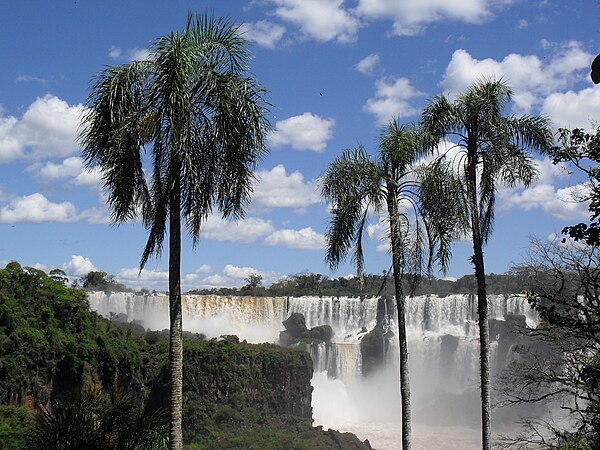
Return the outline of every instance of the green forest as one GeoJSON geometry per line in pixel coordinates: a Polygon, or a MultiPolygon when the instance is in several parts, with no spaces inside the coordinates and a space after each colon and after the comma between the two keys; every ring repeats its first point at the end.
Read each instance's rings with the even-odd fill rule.
{"type": "MultiPolygon", "coordinates": [[[[131,324],[114,324],[90,311],[84,290],[65,286],[63,277],[11,262],[0,273],[0,449],[113,449],[166,448],[167,436],[168,381],[166,376],[168,355],[168,332],[146,331],[131,324]]],[[[218,340],[205,340],[201,335],[185,333],[184,346],[186,364],[184,372],[184,438],[186,449],[213,449],[216,442],[220,448],[243,449],[331,449],[369,448],[352,435],[312,428],[311,392],[312,363],[306,351],[267,344],[246,344],[233,336],[218,340]]]]}

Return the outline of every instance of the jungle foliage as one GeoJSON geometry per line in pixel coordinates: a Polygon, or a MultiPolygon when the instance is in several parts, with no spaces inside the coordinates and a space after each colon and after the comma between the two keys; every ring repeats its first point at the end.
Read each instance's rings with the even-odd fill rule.
{"type": "MultiPolygon", "coordinates": [[[[71,430],[73,436],[100,444],[108,436],[130,437],[137,436],[141,438],[159,430],[168,397],[168,331],[145,331],[131,324],[111,322],[90,311],[85,291],[65,286],[65,279],[12,261],[0,273],[0,449],[32,448],[36,434],[44,440],[52,436],[51,430],[71,430]],[[158,426],[145,431],[139,428],[140,418],[152,418],[158,426]],[[119,411],[129,412],[120,417],[119,411]]],[[[218,340],[205,340],[201,334],[184,333],[184,445],[191,449],[231,448],[362,449],[370,448],[351,435],[311,427],[312,362],[305,351],[267,344],[257,345],[240,342],[234,335],[218,340]]],[[[158,448],[139,443],[121,448],[158,448]]],[[[160,432],[153,441],[163,442],[160,432]]]]}

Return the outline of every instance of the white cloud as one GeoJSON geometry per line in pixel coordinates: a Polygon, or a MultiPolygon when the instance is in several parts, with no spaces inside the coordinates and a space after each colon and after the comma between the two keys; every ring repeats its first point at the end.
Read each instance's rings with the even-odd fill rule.
{"type": "Polygon", "coordinates": [[[92,224],[106,224],[111,223],[111,216],[109,211],[105,208],[90,208],[81,212],[78,216],[78,220],[84,220],[92,224]]]}
{"type": "Polygon", "coordinates": [[[144,268],[140,272],[139,268],[124,268],[119,271],[118,275],[118,279],[126,280],[130,281],[134,280],[159,281],[168,281],[169,275],[168,270],[149,270],[144,268]]]}
{"type": "Polygon", "coordinates": [[[249,243],[256,242],[258,239],[268,235],[273,232],[274,228],[271,222],[261,219],[253,217],[233,222],[224,220],[217,216],[213,215],[208,218],[202,226],[201,234],[201,238],[213,239],[220,241],[227,241],[241,243],[249,243]]]}
{"type": "Polygon", "coordinates": [[[404,78],[398,78],[396,79],[381,79],[376,81],[375,88],[375,96],[368,99],[363,108],[366,111],[375,115],[379,124],[385,124],[394,117],[402,118],[411,116],[416,114],[420,111],[416,107],[412,106],[409,101],[414,98],[425,95],[413,87],[408,79],[404,78]]]}
{"type": "Polygon", "coordinates": [[[386,253],[390,251],[390,247],[391,243],[388,237],[389,227],[387,219],[383,218],[379,218],[378,223],[369,224],[367,227],[367,236],[372,240],[379,241],[376,247],[376,251],[386,253]]]}
{"type": "Polygon", "coordinates": [[[518,112],[529,113],[533,108],[541,105],[545,97],[552,93],[564,88],[574,81],[586,78],[593,55],[584,51],[579,42],[572,41],[562,45],[549,45],[549,50],[554,53],[545,61],[536,55],[530,55],[510,54],[500,61],[489,58],[481,60],[474,59],[466,50],[460,49],[455,51],[450,62],[447,67],[444,78],[441,84],[445,92],[452,97],[464,91],[474,82],[483,78],[503,79],[513,88],[515,108],[518,112]]]}
{"type": "Polygon", "coordinates": [[[150,52],[149,49],[145,48],[134,48],[128,50],[128,56],[131,61],[144,61],[149,60],[150,56],[150,52]]]}
{"type": "Polygon", "coordinates": [[[199,284],[201,287],[211,289],[211,288],[232,287],[236,286],[239,287],[243,284],[240,280],[234,280],[229,277],[218,274],[216,274],[205,278],[200,281],[199,284]]]}
{"type": "Polygon", "coordinates": [[[203,264],[194,271],[197,273],[209,273],[212,271],[212,267],[211,266],[207,264],[203,264]]]}
{"type": "Polygon", "coordinates": [[[2,110],[0,110],[0,163],[9,162],[21,158],[23,155],[23,145],[15,133],[15,129],[19,122],[15,117],[1,117],[2,110]]]}
{"type": "Polygon", "coordinates": [[[588,88],[577,92],[570,91],[562,93],[554,93],[545,98],[542,108],[542,112],[552,118],[553,122],[557,127],[568,128],[584,128],[590,132],[594,129],[593,124],[597,125],[600,120],[600,90],[593,88],[588,88]]]}
{"type": "Polygon", "coordinates": [[[263,47],[273,49],[280,42],[285,32],[285,28],[278,24],[264,20],[253,23],[244,23],[240,26],[240,30],[245,38],[258,44],[263,47]]]}
{"type": "Polygon", "coordinates": [[[283,207],[292,208],[302,213],[309,206],[321,202],[320,193],[320,189],[316,181],[305,183],[303,174],[297,171],[293,172],[288,175],[283,165],[278,165],[269,171],[267,170],[258,171],[256,175],[257,180],[253,194],[253,204],[260,209],[282,208],[283,207]]]}
{"type": "Polygon", "coordinates": [[[70,155],[78,149],[77,140],[77,131],[84,108],[81,104],[70,106],[64,101],[55,96],[49,94],[35,100],[20,119],[10,116],[4,116],[0,114],[0,163],[7,162],[26,157],[36,159],[47,157],[61,157],[70,155]]]}
{"type": "Polygon", "coordinates": [[[588,203],[580,201],[589,191],[587,186],[583,184],[557,189],[553,186],[549,184],[539,184],[535,186],[521,191],[514,192],[510,195],[500,194],[499,210],[506,210],[512,208],[516,208],[528,211],[539,209],[545,213],[562,220],[583,220],[589,217],[588,203]]]}
{"type": "Polygon", "coordinates": [[[226,276],[231,278],[244,280],[246,278],[251,274],[256,273],[260,275],[260,272],[255,269],[251,267],[240,267],[228,264],[224,267],[223,274],[226,276]]]}
{"type": "Polygon", "coordinates": [[[149,59],[150,55],[150,51],[146,48],[133,48],[123,51],[120,47],[116,46],[111,46],[108,53],[109,57],[114,60],[140,61],[144,61],[149,59]]]}
{"type": "Polygon", "coordinates": [[[38,170],[38,174],[44,178],[53,180],[58,179],[71,178],[77,176],[80,172],[83,166],[82,161],[80,157],[69,157],[59,164],[51,162],[46,162],[46,164],[38,169],[37,165],[30,170],[33,171],[38,170]]]}
{"type": "Polygon", "coordinates": [[[22,74],[16,78],[16,82],[32,82],[39,83],[43,85],[47,84],[47,80],[43,78],[35,76],[22,74]]]}
{"type": "Polygon", "coordinates": [[[71,260],[63,264],[62,268],[68,276],[73,276],[80,277],[92,271],[99,271],[94,265],[89,258],[79,255],[72,255],[71,260]]]}
{"type": "Polygon", "coordinates": [[[3,206],[0,210],[0,223],[24,223],[59,222],[74,222],[78,220],[78,215],[75,207],[71,202],[54,203],[50,201],[41,193],[35,193],[30,195],[16,198],[10,201],[8,205],[3,206]]]}
{"type": "Polygon", "coordinates": [[[276,7],[275,13],[278,17],[299,27],[304,36],[323,42],[334,40],[345,43],[355,41],[360,24],[358,19],[348,10],[344,8],[344,0],[270,0],[276,7]]]}
{"type": "Polygon", "coordinates": [[[56,180],[70,178],[72,183],[79,186],[89,186],[100,187],[102,184],[102,176],[100,170],[96,168],[92,170],[85,168],[82,159],[74,156],[65,159],[59,164],[49,161],[42,166],[37,163],[29,167],[28,171],[36,174],[48,180],[56,180]]]}
{"type": "Polygon", "coordinates": [[[49,200],[41,193],[35,193],[30,195],[11,198],[5,205],[0,208],[0,223],[33,223],[52,222],[67,223],[76,222],[84,220],[94,224],[110,222],[110,213],[103,208],[91,208],[78,213],[76,208],[72,203],[67,201],[58,203],[53,202],[49,200]]]}
{"type": "Polygon", "coordinates": [[[380,55],[376,53],[372,53],[364,58],[356,64],[355,68],[359,72],[364,74],[369,75],[373,74],[380,62],[380,55]]]}
{"type": "Polygon", "coordinates": [[[120,58],[122,54],[122,51],[120,47],[116,46],[113,45],[109,50],[109,52],[108,54],[111,59],[115,59],[115,60],[120,58]]]}
{"type": "Polygon", "coordinates": [[[280,279],[282,275],[276,272],[264,272],[251,267],[246,266],[242,267],[231,264],[227,264],[223,269],[222,274],[215,274],[201,279],[195,280],[195,286],[202,288],[240,287],[246,284],[246,278],[248,278],[250,274],[257,274],[263,277],[263,285],[267,286],[280,279]]]}
{"type": "Polygon", "coordinates": [[[269,134],[268,139],[271,145],[278,147],[289,145],[296,150],[306,150],[318,152],[322,152],[325,150],[327,141],[332,138],[335,119],[324,119],[309,112],[306,112],[301,115],[291,117],[285,120],[277,121],[275,127],[269,134]]]}
{"type": "Polygon", "coordinates": [[[456,21],[477,24],[484,22],[492,17],[492,7],[502,3],[494,0],[401,0],[359,0],[357,13],[371,19],[393,19],[393,34],[400,35],[413,35],[421,32],[425,25],[436,22],[456,21]]]}
{"type": "Polygon", "coordinates": [[[536,184],[525,190],[522,186],[513,188],[501,187],[498,191],[498,210],[501,211],[516,208],[526,211],[539,210],[558,219],[569,220],[584,219],[589,216],[588,202],[583,200],[589,193],[589,187],[583,183],[560,188],[555,186],[560,180],[567,180],[570,175],[569,167],[564,163],[554,164],[549,158],[536,161],[539,176],[536,184]]]}
{"type": "Polygon", "coordinates": [[[316,250],[322,250],[325,245],[325,240],[324,235],[316,232],[310,226],[299,230],[285,229],[275,231],[264,240],[265,243],[272,246],[283,246],[288,248],[316,250]]]}
{"type": "MultiPolygon", "coordinates": [[[[135,289],[147,288],[153,290],[168,290],[168,286],[169,274],[167,270],[152,270],[144,268],[140,272],[139,268],[123,268],[115,275],[115,279],[128,287],[135,289]]],[[[186,277],[184,276],[182,280],[182,287],[185,285],[186,277]]]]}

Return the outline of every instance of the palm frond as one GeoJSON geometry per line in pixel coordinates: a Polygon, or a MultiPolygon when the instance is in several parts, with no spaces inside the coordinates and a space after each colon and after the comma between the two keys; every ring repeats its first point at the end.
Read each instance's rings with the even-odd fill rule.
{"type": "Polygon", "coordinates": [[[331,203],[331,221],[326,233],[327,250],[325,258],[332,268],[337,267],[344,259],[351,246],[355,246],[359,253],[355,255],[355,262],[362,267],[361,243],[368,207],[379,208],[382,202],[379,188],[381,184],[378,167],[370,159],[361,146],[353,150],[344,152],[328,166],[322,178],[322,195],[325,200],[331,203]]]}
{"type": "Polygon", "coordinates": [[[214,18],[207,14],[189,16],[184,30],[160,37],[152,45],[149,60],[109,68],[99,73],[95,79],[80,134],[86,166],[101,168],[114,221],[118,223],[133,219],[141,214],[149,235],[141,258],[140,269],[144,267],[151,255],[160,255],[167,227],[170,205],[169,195],[173,188],[181,189],[181,211],[186,228],[196,244],[202,223],[216,207],[225,217],[241,218],[252,193],[253,172],[259,159],[266,153],[265,136],[271,126],[266,118],[269,106],[264,99],[266,92],[246,71],[250,55],[238,27],[225,18],[214,18]],[[153,151],[150,187],[146,182],[142,160],[146,149],[153,151]]]}
{"type": "Polygon", "coordinates": [[[141,151],[145,139],[152,128],[149,117],[144,93],[147,87],[148,69],[148,62],[133,62],[123,66],[106,68],[96,76],[94,86],[87,99],[87,111],[82,119],[82,126],[79,131],[79,138],[82,148],[82,158],[87,168],[100,168],[104,184],[104,189],[109,193],[108,202],[111,208],[113,222],[120,223],[134,219],[137,214],[137,207],[148,200],[148,190],[144,176],[141,151]]]}
{"type": "Polygon", "coordinates": [[[438,264],[443,274],[447,270],[451,255],[451,244],[458,238],[464,235],[468,229],[468,211],[464,187],[461,178],[454,168],[453,163],[444,159],[439,159],[426,166],[421,167],[417,173],[420,186],[419,195],[419,212],[425,223],[429,250],[429,258],[427,264],[427,272],[431,271],[434,263],[438,264]]]}

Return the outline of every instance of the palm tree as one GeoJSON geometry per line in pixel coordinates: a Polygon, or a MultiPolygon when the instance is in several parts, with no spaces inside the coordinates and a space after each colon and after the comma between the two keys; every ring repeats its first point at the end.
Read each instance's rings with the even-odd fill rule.
{"type": "Polygon", "coordinates": [[[474,266],[477,283],[479,334],[480,342],[480,376],[482,407],[482,443],[484,449],[489,449],[491,428],[489,360],[489,331],[483,248],[492,233],[496,188],[498,182],[512,187],[518,183],[528,186],[536,179],[537,171],[531,154],[532,150],[545,154],[553,147],[553,138],[548,118],[528,115],[516,116],[503,116],[506,104],[511,100],[512,90],[503,80],[482,80],[472,85],[468,90],[453,101],[444,96],[435,97],[423,112],[421,122],[423,129],[440,140],[447,139],[453,142],[453,148],[458,149],[458,154],[448,161],[443,157],[438,160],[437,164],[454,166],[455,171],[447,170],[446,174],[454,173],[453,178],[442,179],[446,189],[444,195],[428,203],[428,209],[435,208],[436,203],[453,204],[453,208],[463,216],[456,224],[471,235],[473,250],[472,262],[474,266]]]}
{"type": "Polygon", "coordinates": [[[265,92],[248,73],[249,52],[238,28],[225,19],[215,19],[205,15],[189,15],[185,30],[160,37],[152,45],[149,59],[106,69],[96,75],[87,103],[89,109],[83,120],[81,135],[82,153],[87,167],[101,169],[113,221],[119,223],[131,221],[140,215],[149,234],[140,262],[140,272],[152,255],[160,256],[168,227],[169,268],[170,342],[169,362],[170,374],[170,448],[182,448],[182,321],[180,271],[182,221],[196,246],[203,221],[216,209],[226,218],[241,218],[252,191],[253,171],[259,158],[265,153],[264,137],[270,126],[265,118],[268,106],[263,99],[265,92]]]}
{"type": "Polygon", "coordinates": [[[369,215],[384,213],[388,221],[388,235],[391,245],[392,264],[398,320],[400,355],[400,384],[402,411],[402,449],[409,450],[411,443],[411,423],[407,341],[406,336],[402,280],[406,272],[414,279],[424,270],[429,270],[437,260],[445,271],[450,256],[448,235],[439,231],[443,230],[443,215],[422,216],[419,204],[421,187],[417,179],[417,172],[413,166],[423,154],[421,136],[414,127],[400,124],[393,119],[383,131],[380,138],[379,152],[376,158],[370,157],[361,146],[343,153],[328,166],[323,178],[322,196],[331,203],[331,222],[326,234],[327,249],[326,260],[334,270],[352,249],[358,277],[362,279],[364,266],[362,239],[369,215]]]}
{"type": "Polygon", "coordinates": [[[96,391],[84,391],[80,397],[68,398],[53,402],[52,407],[41,407],[36,416],[36,423],[31,428],[28,437],[28,448],[32,450],[54,449],[59,450],[162,450],[167,448],[168,436],[167,417],[164,411],[137,408],[130,395],[121,393],[96,391]]]}

